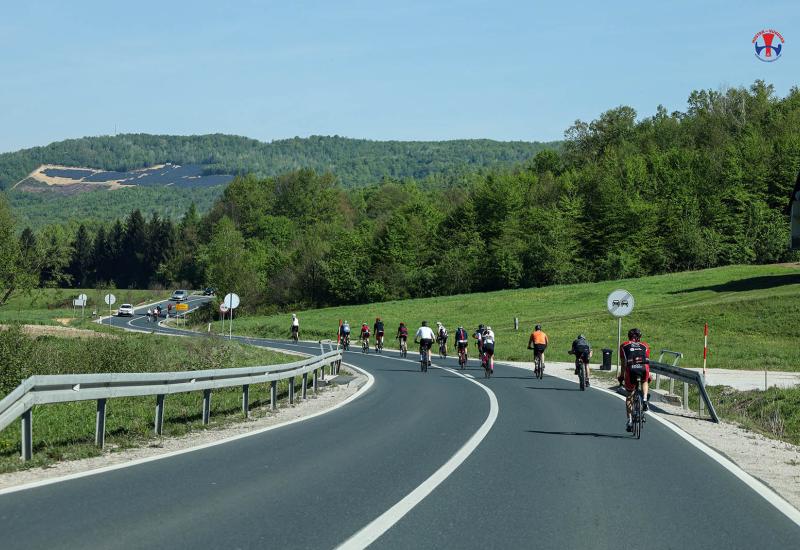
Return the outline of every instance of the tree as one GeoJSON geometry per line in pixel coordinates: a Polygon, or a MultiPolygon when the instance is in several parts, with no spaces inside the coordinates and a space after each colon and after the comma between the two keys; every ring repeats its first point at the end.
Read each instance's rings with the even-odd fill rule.
{"type": "MultiPolygon", "coordinates": [[[[15,292],[31,288],[35,284],[38,274],[27,270],[26,260],[28,259],[27,250],[25,255],[21,254],[20,243],[15,234],[13,218],[9,207],[4,197],[0,196],[0,306],[4,305],[15,292]]],[[[26,239],[31,239],[29,234],[26,239]]]]}

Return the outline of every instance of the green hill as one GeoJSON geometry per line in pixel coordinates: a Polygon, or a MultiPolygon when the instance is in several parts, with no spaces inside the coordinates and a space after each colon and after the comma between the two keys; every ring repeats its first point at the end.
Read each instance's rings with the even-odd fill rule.
{"type": "MultiPolygon", "coordinates": [[[[585,333],[596,351],[595,361],[599,360],[599,350],[604,347],[616,348],[617,322],[606,310],[606,296],[614,289],[623,288],[632,293],[636,301],[634,312],[623,321],[624,332],[635,325],[643,330],[644,338],[656,353],[663,348],[684,352],[683,367],[702,367],[703,324],[709,322],[709,366],[719,368],[800,370],[797,347],[800,336],[800,264],[776,264],[759,266],[734,266],[633,279],[389,302],[303,311],[298,312],[304,339],[335,337],[339,319],[348,319],[355,332],[362,320],[371,325],[377,315],[386,322],[388,347],[395,347],[394,332],[402,319],[415,331],[421,320],[442,321],[452,334],[459,323],[472,332],[480,322],[492,325],[497,337],[496,352],[499,359],[528,360],[530,352],[526,350],[527,338],[535,323],[540,322],[551,339],[548,360],[569,361],[568,349],[578,333],[585,333]],[[520,331],[513,331],[514,316],[520,319],[520,331]]],[[[250,335],[288,337],[289,314],[264,317],[242,317],[233,323],[237,332],[250,335]]]]}

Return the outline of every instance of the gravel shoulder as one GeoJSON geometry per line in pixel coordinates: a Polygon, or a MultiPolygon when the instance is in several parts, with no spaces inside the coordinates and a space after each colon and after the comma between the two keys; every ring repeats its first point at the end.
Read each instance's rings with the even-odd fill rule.
{"type": "MultiPolygon", "coordinates": [[[[699,418],[696,412],[684,411],[682,407],[663,402],[651,403],[651,411],[725,456],[745,471],[765,484],[795,507],[800,510],[800,447],[748,431],[735,424],[724,421],[716,424],[706,419],[699,418]]],[[[548,363],[547,362],[545,374],[576,382],[577,378],[574,374],[574,365],[570,363],[548,363]]],[[[533,365],[529,362],[502,362],[532,371],[533,365]]],[[[614,390],[614,387],[596,377],[590,379],[596,386],[614,390]]]]}
{"type": "Polygon", "coordinates": [[[351,369],[352,374],[341,378],[342,384],[337,384],[335,377],[332,384],[325,386],[315,395],[309,391],[309,397],[304,401],[297,400],[294,405],[282,404],[274,414],[263,408],[257,418],[244,420],[216,428],[193,432],[177,438],[161,438],[147,446],[123,450],[107,449],[102,455],[85,459],[58,463],[46,468],[35,468],[0,475],[0,490],[26,484],[89,471],[136,460],[148,458],[188,449],[278,425],[330,409],[352,396],[366,383],[367,377],[355,369],[351,369]]]}

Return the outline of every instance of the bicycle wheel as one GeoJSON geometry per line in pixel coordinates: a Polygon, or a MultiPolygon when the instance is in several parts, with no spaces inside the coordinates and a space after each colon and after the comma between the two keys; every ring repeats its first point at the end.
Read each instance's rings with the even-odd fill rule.
{"type": "Polygon", "coordinates": [[[632,434],[635,438],[639,439],[641,430],[640,417],[641,419],[642,408],[640,398],[638,391],[637,391],[633,398],[632,411],[632,434]]]}
{"type": "Polygon", "coordinates": [[[637,439],[641,438],[641,434],[643,427],[645,419],[645,415],[643,405],[643,397],[640,391],[637,397],[637,399],[639,410],[637,433],[637,439]]]}
{"type": "Polygon", "coordinates": [[[545,366],[541,357],[540,355],[539,360],[539,379],[543,379],[543,374],[545,367],[545,366]]]}
{"type": "Polygon", "coordinates": [[[585,375],[584,366],[582,361],[578,361],[577,365],[578,367],[579,376],[580,388],[581,391],[585,391],[586,386],[585,383],[585,375]]]}

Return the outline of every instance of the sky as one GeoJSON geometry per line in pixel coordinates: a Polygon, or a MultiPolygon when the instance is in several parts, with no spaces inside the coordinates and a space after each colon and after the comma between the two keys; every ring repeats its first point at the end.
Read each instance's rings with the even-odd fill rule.
{"type": "Polygon", "coordinates": [[[383,140],[438,140],[462,138],[539,141],[557,140],[576,119],[591,120],[610,108],[629,104],[643,117],[652,115],[660,103],[670,111],[684,109],[691,90],[749,86],[758,78],[773,84],[781,97],[800,82],[800,2],[672,1],[668,2],[438,1],[234,1],[38,2],[8,2],[0,12],[0,152],[76,137],[135,132],[174,134],[231,133],[267,141],[297,136],[332,135],[383,140]],[[785,41],[781,57],[771,64],[757,60],[751,39],[764,28],[779,30],[785,41]]]}

